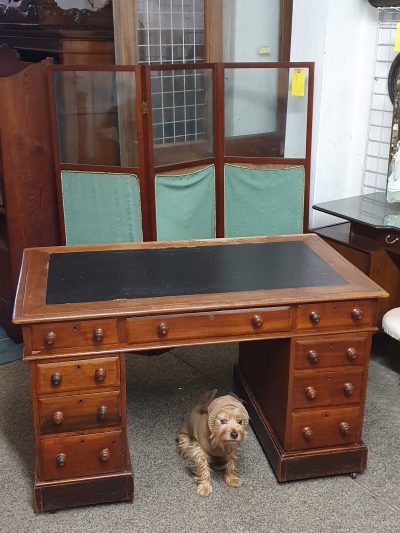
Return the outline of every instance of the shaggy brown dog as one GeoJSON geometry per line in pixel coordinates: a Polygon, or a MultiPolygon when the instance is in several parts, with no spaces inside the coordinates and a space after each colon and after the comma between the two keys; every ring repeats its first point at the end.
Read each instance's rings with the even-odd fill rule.
{"type": "Polygon", "coordinates": [[[211,478],[211,467],[218,467],[223,469],[225,482],[231,487],[238,487],[241,483],[236,468],[242,443],[245,437],[249,419],[248,413],[238,398],[232,395],[228,395],[215,398],[216,390],[205,394],[191,412],[189,418],[184,424],[177,436],[178,452],[193,473],[197,486],[197,493],[205,497],[212,493],[211,478]]]}

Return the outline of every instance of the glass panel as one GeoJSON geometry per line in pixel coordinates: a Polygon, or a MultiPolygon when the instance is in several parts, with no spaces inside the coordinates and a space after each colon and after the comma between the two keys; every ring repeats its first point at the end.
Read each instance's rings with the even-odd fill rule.
{"type": "Polygon", "coordinates": [[[138,41],[138,53],[139,63],[186,63],[204,61],[204,0],[159,0],[155,2],[147,0],[136,0],[137,29],[138,41]]]}
{"type": "Polygon", "coordinates": [[[292,80],[294,69],[280,68],[269,68],[231,69],[227,68],[224,75],[225,89],[225,154],[229,156],[266,157],[304,158],[306,147],[308,80],[308,69],[302,69],[305,79],[303,96],[292,96],[292,80]]]}
{"type": "Polygon", "coordinates": [[[212,89],[212,72],[206,69],[192,70],[185,69],[177,71],[155,71],[151,72],[152,94],[152,114],[153,126],[154,160],[156,166],[204,159],[212,156],[214,151],[213,144],[213,112],[212,89]]]}
{"type": "Polygon", "coordinates": [[[331,201],[313,205],[313,209],[347,220],[361,223],[375,228],[396,229],[400,229],[400,208],[399,203],[390,203],[386,201],[386,192],[375,192],[373,193],[331,201]]]}
{"type": "Polygon", "coordinates": [[[251,10],[248,0],[223,0],[223,62],[271,62],[279,60],[280,5],[282,0],[251,0],[251,10]]]}
{"type": "Polygon", "coordinates": [[[56,115],[61,163],[102,165],[133,166],[138,166],[137,137],[135,114],[136,93],[135,86],[135,72],[87,71],[54,71],[56,115]]]}

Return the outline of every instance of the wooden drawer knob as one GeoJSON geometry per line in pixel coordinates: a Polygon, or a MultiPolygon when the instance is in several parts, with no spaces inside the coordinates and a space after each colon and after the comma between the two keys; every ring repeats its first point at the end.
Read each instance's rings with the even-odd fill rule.
{"type": "Polygon", "coordinates": [[[96,328],[93,333],[93,338],[95,341],[100,342],[104,339],[105,335],[105,333],[103,329],[101,328],[96,328]]]}
{"type": "Polygon", "coordinates": [[[58,454],[55,461],[57,467],[64,467],[66,463],[66,455],[65,453],[62,453],[58,454]]]}
{"type": "Polygon", "coordinates": [[[359,308],[354,308],[351,312],[351,316],[353,319],[354,320],[362,320],[363,316],[363,313],[361,309],[359,308]]]}
{"type": "Polygon", "coordinates": [[[168,325],[164,322],[160,322],[157,327],[158,335],[161,336],[166,336],[168,333],[169,329],[168,325]]]}
{"type": "Polygon", "coordinates": [[[107,462],[110,458],[110,451],[107,447],[100,452],[100,460],[103,462],[107,462]]]}
{"type": "Polygon", "coordinates": [[[348,347],[346,350],[346,354],[349,361],[354,361],[357,359],[358,355],[358,354],[355,348],[351,347],[348,347]]]}
{"type": "Polygon", "coordinates": [[[54,424],[57,425],[61,425],[64,420],[64,415],[62,411],[55,411],[52,419],[54,424]]]}
{"type": "Polygon", "coordinates": [[[317,396],[317,392],[315,388],[311,386],[307,386],[305,390],[305,396],[307,400],[314,400],[317,396]]]}
{"type": "Polygon", "coordinates": [[[318,312],[312,311],[309,315],[310,320],[312,324],[318,324],[320,321],[320,314],[318,312]]]}
{"type": "Polygon", "coordinates": [[[344,396],[348,397],[352,395],[353,395],[354,391],[354,386],[349,382],[348,382],[343,385],[344,396]]]}
{"type": "Polygon", "coordinates": [[[50,379],[53,386],[58,386],[61,384],[62,380],[62,375],[60,372],[56,372],[52,374],[50,379]]]}
{"type": "Polygon", "coordinates": [[[314,350],[310,350],[308,353],[308,357],[309,361],[311,364],[315,364],[317,363],[319,359],[318,352],[314,350]]]}
{"type": "Polygon", "coordinates": [[[102,405],[98,408],[97,413],[97,418],[100,420],[104,420],[106,419],[108,410],[106,406],[104,405],[102,405]]]}
{"type": "Polygon", "coordinates": [[[95,380],[100,383],[104,381],[106,376],[106,370],[102,368],[98,368],[95,372],[95,380]]]}
{"type": "Polygon", "coordinates": [[[48,332],[47,332],[44,337],[44,344],[48,346],[53,346],[55,342],[56,338],[56,334],[52,331],[48,332]]]}
{"type": "Polygon", "coordinates": [[[264,322],[262,316],[257,314],[252,317],[252,323],[253,327],[257,328],[261,328],[262,327],[264,322]]]}
{"type": "Polygon", "coordinates": [[[346,422],[341,422],[339,426],[341,434],[344,436],[345,436],[349,435],[351,430],[351,426],[346,422]]]}
{"type": "Polygon", "coordinates": [[[305,441],[311,441],[313,437],[313,430],[309,427],[304,427],[302,431],[303,437],[305,441]]]}

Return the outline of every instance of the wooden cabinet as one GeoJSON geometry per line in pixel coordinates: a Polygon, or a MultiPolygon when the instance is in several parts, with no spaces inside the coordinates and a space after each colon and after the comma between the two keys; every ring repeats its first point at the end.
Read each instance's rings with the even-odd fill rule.
{"type": "Polygon", "coordinates": [[[50,60],[35,64],[24,63],[18,60],[14,53],[6,46],[0,46],[0,237],[0,324],[14,340],[19,338],[19,330],[11,325],[12,308],[17,285],[23,250],[28,247],[59,244],[59,235],[53,159],[52,153],[46,68],[50,60]]]}
{"type": "Polygon", "coordinates": [[[400,306],[400,255],[397,246],[399,234],[398,230],[378,229],[374,230],[366,225],[347,222],[317,229],[313,231],[320,236],[339,253],[386,290],[389,294],[389,298],[380,300],[378,306],[378,324],[387,310],[400,306]]]}
{"type": "Polygon", "coordinates": [[[86,9],[62,9],[55,0],[31,0],[27,2],[7,2],[0,0],[0,43],[4,43],[16,49],[24,61],[36,62],[48,57],[52,57],[56,63],[69,64],[114,64],[113,26],[113,13],[111,1],[101,9],[95,11],[86,9]]]}

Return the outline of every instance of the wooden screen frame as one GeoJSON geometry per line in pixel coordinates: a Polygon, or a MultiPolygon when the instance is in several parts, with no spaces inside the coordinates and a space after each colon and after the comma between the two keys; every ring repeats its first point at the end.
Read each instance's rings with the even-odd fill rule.
{"type": "Polygon", "coordinates": [[[48,72],[48,84],[50,100],[53,148],[56,176],[56,183],[60,230],[62,243],[66,244],[66,236],[62,196],[61,174],[62,170],[71,171],[96,172],[133,174],[137,175],[139,183],[142,221],[143,241],[153,240],[150,230],[151,224],[151,214],[149,208],[149,203],[148,181],[145,173],[147,168],[146,159],[145,143],[138,143],[138,166],[104,165],[78,164],[65,163],[60,161],[60,146],[57,131],[57,122],[53,73],[62,71],[107,72],[132,72],[135,76],[136,97],[134,113],[136,125],[136,131],[138,139],[144,139],[142,112],[143,104],[141,66],[110,65],[98,66],[52,65],[48,72]]]}
{"type": "MultiPolygon", "coordinates": [[[[314,64],[309,62],[279,62],[276,63],[196,63],[172,65],[110,66],[84,66],[80,67],[60,65],[52,65],[49,69],[49,86],[51,106],[52,133],[57,185],[59,216],[62,240],[66,243],[61,184],[61,174],[62,170],[77,171],[121,173],[132,173],[137,175],[139,181],[142,218],[143,241],[157,240],[156,221],[155,176],[161,173],[186,170],[194,170],[214,163],[215,169],[216,212],[216,237],[224,237],[224,171],[225,163],[240,164],[244,166],[259,165],[269,165],[304,166],[305,174],[303,232],[308,230],[312,130],[314,72],[314,64]],[[144,139],[138,145],[138,167],[102,165],[70,164],[60,162],[56,115],[54,100],[54,92],[53,73],[57,71],[89,71],[134,72],[136,79],[136,94],[135,115],[138,139],[144,139]],[[247,69],[251,68],[270,69],[308,69],[308,84],[307,115],[305,156],[301,158],[235,156],[225,156],[224,113],[224,73],[226,68],[233,69],[247,69]],[[152,130],[151,71],[176,71],[185,70],[210,70],[213,74],[214,137],[214,156],[196,160],[155,165],[152,130]]],[[[278,89],[282,78],[278,76],[278,89]]]]}

